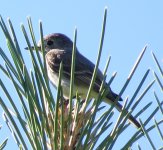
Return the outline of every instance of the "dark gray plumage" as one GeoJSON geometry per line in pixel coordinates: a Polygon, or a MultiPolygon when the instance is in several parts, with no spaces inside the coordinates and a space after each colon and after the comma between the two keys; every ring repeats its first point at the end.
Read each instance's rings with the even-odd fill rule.
{"type": "MultiPolygon", "coordinates": [[[[53,33],[55,34],[51,34],[44,37],[44,43],[46,55],[45,54],[46,60],[47,70],[49,79],[53,84],[56,87],[58,83],[58,79],[59,67],[62,60],[63,63],[63,77],[61,83],[63,90],[64,97],[67,98],[69,97],[70,77],[71,73],[71,65],[72,49],[73,43],[68,37],[63,34],[59,33],[53,33]]],[[[76,93],[76,91],[78,91],[80,96],[84,99],[86,96],[91,80],[95,65],[89,60],[85,57],[77,50],[76,52],[75,69],[74,78],[75,76],[74,83],[74,96],[76,93]]],[[[100,70],[98,69],[96,78],[91,97],[94,98],[98,95],[99,89],[104,77],[100,70]]],[[[104,99],[104,103],[105,102],[109,104],[114,103],[118,95],[113,92],[109,86],[108,88],[108,93],[104,99]]],[[[140,128],[140,125],[138,121],[131,115],[129,117],[129,121],[133,123],[137,128],[140,128]]],[[[118,101],[115,105],[118,111],[122,111],[122,106],[118,101]]],[[[41,42],[38,43],[38,48],[42,47],[41,46],[41,42]]],[[[118,99],[121,101],[122,99],[123,98],[118,99]]]]}

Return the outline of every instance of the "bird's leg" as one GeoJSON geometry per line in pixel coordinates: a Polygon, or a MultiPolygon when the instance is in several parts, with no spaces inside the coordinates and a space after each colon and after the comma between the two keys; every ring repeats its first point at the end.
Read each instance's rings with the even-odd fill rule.
{"type": "Polygon", "coordinates": [[[67,106],[69,103],[69,99],[67,99],[63,97],[61,97],[61,100],[59,102],[59,107],[63,106],[61,105],[64,104],[62,105],[67,106]]]}
{"type": "Polygon", "coordinates": [[[80,102],[80,103],[82,106],[85,101],[85,99],[81,99],[83,100],[80,102]]]}

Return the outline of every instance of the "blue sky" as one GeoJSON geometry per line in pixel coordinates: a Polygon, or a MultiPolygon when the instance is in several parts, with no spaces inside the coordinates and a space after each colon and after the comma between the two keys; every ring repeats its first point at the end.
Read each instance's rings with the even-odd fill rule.
{"type": "MultiPolygon", "coordinates": [[[[27,16],[31,16],[37,40],[39,40],[39,29],[38,23],[41,19],[43,23],[44,34],[47,34],[55,32],[61,32],[73,39],[73,33],[76,26],[78,31],[77,46],[80,52],[89,58],[92,62],[96,61],[100,36],[103,16],[105,6],[108,6],[108,13],[106,31],[103,50],[100,64],[100,68],[104,69],[105,64],[108,57],[110,54],[112,56],[111,63],[108,72],[108,81],[114,71],[118,72],[116,79],[113,82],[111,86],[113,90],[118,93],[124,84],[132,67],[138,56],[142,48],[147,44],[148,46],[147,50],[140,65],[126,91],[122,96],[124,98],[127,96],[131,97],[145,71],[149,68],[158,72],[150,52],[153,51],[162,65],[163,61],[163,8],[162,10],[163,0],[152,1],[146,0],[139,0],[135,1],[125,0],[121,1],[115,0],[105,0],[96,2],[92,0],[87,1],[85,0],[81,1],[69,0],[70,1],[63,0],[57,1],[53,0],[41,1],[36,0],[22,1],[21,0],[13,1],[6,0],[0,3],[0,14],[5,20],[9,17],[13,23],[22,51],[26,44],[19,24],[23,23],[27,28],[27,16]]],[[[156,106],[156,101],[153,95],[153,91],[156,91],[161,98],[161,92],[156,82],[150,91],[144,98],[141,104],[137,109],[151,101],[153,102],[152,111],[156,106]]],[[[9,138],[7,149],[17,148],[8,132],[6,133],[7,127],[0,116],[0,124],[3,124],[3,128],[0,131],[0,143],[5,137],[9,136],[9,138]]],[[[4,36],[2,31],[0,31],[0,45],[8,54],[4,36]]],[[[154,78],[151,71],[140,94],[143,90],[154,78]]],[[[144,149],[151,148],[146,146],[147,140],[143,137],[139,143],[144,149]]],[[[27,63],[29,62],[29,69],[30,65],[28,52],[24,51],[23,54],[27,63]]],[[[148,111],[139,117],[144,121],[148,115],[148,111]]],[[[157,137],[154,141],[158,148],[162,144],[157,142],[157,137]]],[[[159,120],[162,117],[158,114],[155,118],[159,120]]],[[[4,79],[3,74],[0,74],[0,78],[4,79]]],[[[12,86],[9,85],[8,89],[12,90],[12,86]]],[[[135,144],[132,149],[137,149],[135,144]]],[[[3,62],[0,57],[0,63],[4,63],[3,62]]],[[[2,114],[2,110],[0,107],[0,114],[2,114]]],[[[122,140],[119,144],[123,144],[122,140]]],[[[119,145],[114,149],[119,148],[119,145]]],[[[8,81],[5,82],[9,84],[8,81]]]]}

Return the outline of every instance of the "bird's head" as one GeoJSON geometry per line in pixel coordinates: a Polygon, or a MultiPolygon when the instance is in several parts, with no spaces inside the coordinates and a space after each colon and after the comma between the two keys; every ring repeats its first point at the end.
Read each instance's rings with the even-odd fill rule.
{"type": "MultiPolygon", "coordinates": [[[[63,50],[68,51],[72,51],[73,43],[70,38],[69,39],[66,35],[59,33],[54,33],[52,34],[46,35],[43,39],[44,42],[45,52],[46,53],[53,49],[63,50]]],[[[37,45],[38,49],[41,50],[41,40],[40,40],[37,45]]],[[[32,47],[33,49],[35,48],[33,47],[32,47]]],[[[28,49],[27,47],[26,49],[28,49]]]]}

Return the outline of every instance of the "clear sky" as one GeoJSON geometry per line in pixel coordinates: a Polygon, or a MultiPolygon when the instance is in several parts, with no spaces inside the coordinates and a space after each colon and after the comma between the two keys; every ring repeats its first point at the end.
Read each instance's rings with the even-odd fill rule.
{"type": "MultiPolygon", "coordinates": [[[[149,68],[158,72],[150,52],[153,51],[162,65],[163,63],[163,1],[161,0],[152,1],[148,0],[139,0],[135,1],[125,0],[121,1],[115,0],[104,0],[100,1],[88,0],[77,1],[73,0],[63,0],[57,1],[53,0],[41,1],[36,0],[34,1],[30,0],[26,1],[18,0],[14,1],[8,0],[0,2],[0,13],[5,20],[9,17],[13,23],[22,52],[26,46],[26,43],[20,28],[20,23],[24,23],[27,28],[27,16],[31,16],[37,40],[39,40],[39,34],[38,21],[42,20],[43,24],[44,34],[59,32],[63,33],[73,39],[73,33],[76,26],[78,31],[77,46],[80,52],[89,58],[92,62],[96,61],[100,36],[103,15],[105,6],[108,6],[108,14],[105,38],[103,51],[100,64],[100,68],[103,69],[109,55],[113,56],[111,62],[108,72],[108,81],[114,71],[118,72],[116,79],[113,82],[111,86],[113,90],[118,93],[124,84],[132,67],[142,48],[147,44],[149,45],[143,59],[126,91],[122,96],[124,98],[127,96],[131,97],[145,71],[149,68]]],[[[143,107],[147,102],[153,101],[153,105],[151,108],[151,112],[156,106],[156,101],[153,95],[153,91],[156,90],[161,99],[161,94],[162,94],[156,82],[148,94],[144,98],[138,109],[143,107]]],[[[0,143],[5,137],[9,137],[8,145],[6,149],[18,149],[10,135],[10,132],[6,132],[7,128],[1,117],[0,118],[0,124],[3,124],[3,128],[0,131],[0,143]]],[[[4,36],[0,29],[0,45],[8,54],[4,36]]],[[[139,142],[140,146],[145,149],[149,149],[147,140],[143,137],[139,142]]],[[[139,95],[143,90],[154,78],[152,70],[139,95]]],[[[121,138],[119,144],[115,149],[119,149],[123,143],[123,141],[131,134],[126,134],[123,140],[121,138]]],[[[29,56],[27,51],[24,51],[23,56],[24,54],[27,64],[29,61],[29,69],[30,67],[29,56]]],[[[140,118],[144,121],[147,117],[149,112],[145,112],[140,118]]],[[[158,149],[161,145],[161,143],[157,143],[157,136],[154,140],[155,146],[156,144],[158,149]]],[[[13,86],[10,86],[9,81],[5,81],[11,91],[13,86]]],[[[157,115],[156,119],[160,119],[161,115],[157,115]]],[[[133,150],[137,149],[136,145],[133,145],[133,150]]],[[[0,57],[0,64],[4,63],[0,57]]],[[[4,79],[2,72],[0,78],[4,79]]],[[[2,114],[2,110],[0,107],[0,114],[2,114]]],[[[0,95],[5,98],[1,92],[0,95]]],[[[130,130],[134,130],[132,126],[130,130]]],[[[15,96],[14,93],[11,95],[15,96]]]]}

